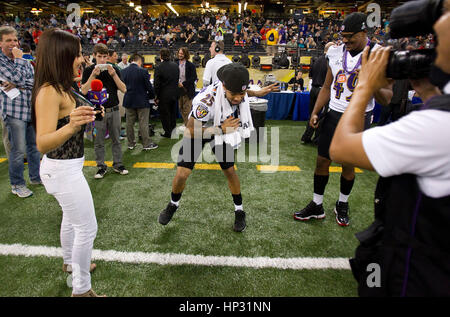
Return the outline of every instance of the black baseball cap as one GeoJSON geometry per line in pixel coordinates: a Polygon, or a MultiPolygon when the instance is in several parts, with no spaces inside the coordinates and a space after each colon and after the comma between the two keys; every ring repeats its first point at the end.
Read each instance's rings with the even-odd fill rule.
{"type": "Polygon", "coordinates": [[[247,89],[249,84],[249,73],[247,69],[240,63],[231,63],[221,67],[218,71],[217,75],[220,81],[225,85],[226,89],[234,93],[241,93],[247,89]]]}
{"type": "Polygon", "coordinates": [[[349,32],[354,34],[363,31],[367,29],[366,20],[367,22],[367,16],[363,13],[359,12],[355,12],[350,14],[345,18],[341,27],[341,32],[349,32]]]}

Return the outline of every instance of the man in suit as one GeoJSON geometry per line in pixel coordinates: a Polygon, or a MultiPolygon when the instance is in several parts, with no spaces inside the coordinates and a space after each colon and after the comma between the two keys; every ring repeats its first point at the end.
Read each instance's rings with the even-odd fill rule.
{"type": "Polygon", "coordinates": [[[123,80],[127,88],[124,98],[123,105],[126,109],[126,130],[128,142],[128,149],[133,150],[136,144],[134,130],[134,125],[137,118],[139,123],[139,128],[142,139],[143,151],[155,149],[159,146],[153,143],[149,135],[149,121],[150,105],[149,100],[154,98],[154,92],[153,87],[150,81],[150,74],[144,69],[142,67],[144,60],[143,56],[134,53],[130,58],[130,66],[122,70],[122,74],[123,80]]]}
{"type": "Polygon", "coordinates": [[[164,131],[165,132],[160,135],[169,139],[173,130],[176,126],[176,104],[178,95],[179,69],[178,65],[170,60],[170,52],[167,48],[163,48],[160,52],[161,63],[155,68],[154,79],[155,94],[156,96],[155,102],[158,106],[160,114],[161,121],[164,131]]]}
{"type": "Polygon", "coordinates": [[[186,126],[189,114],[191,110],[192,106],[192,101],[195,95],[195,85],[197,78],[196,68],[194,64],[189,61],[190,56],[188,48],[183,47],[178,50],[178,59],[177,63],[179,67],[179,72],[180,72],[178,85],[179,89],[179,94],[178,105],[184,122],[184,126],[186,126]]]}

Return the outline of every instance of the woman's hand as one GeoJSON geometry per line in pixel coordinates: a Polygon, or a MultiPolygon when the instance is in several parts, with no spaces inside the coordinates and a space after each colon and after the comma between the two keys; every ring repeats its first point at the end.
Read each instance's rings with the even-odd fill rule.
{"type": "Polygon", "coordinates": [[[75,108],[70,114],[70,120],[69,124],[70,126],[74,131],[74,133],[79,131],[83,125],[94,121],[95,119],[95,112],[92,107],[88,106],[82,106],[75,108]]]}

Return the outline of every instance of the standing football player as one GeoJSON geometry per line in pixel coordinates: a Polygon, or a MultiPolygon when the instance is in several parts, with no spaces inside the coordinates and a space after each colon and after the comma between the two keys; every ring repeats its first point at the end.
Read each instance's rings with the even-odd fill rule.
{"type": "MultiPolygon", "coordinates": [[[[363,49],[368,45],[372,51],[379,48],[378,44],[371,43],[367,37],[366,14],[355,12],[346,17],[341,28],[341,33],[343,44],[330,47],[326,55],[328,60],[328,68],[326,78],[318,96],[309,124],[314,128],[318,128],[318,116],[323,107],[329,102],[329,111],[325,116],[321,135],[319,139],[317,160],[314,175],[314,191],[313,200],[303,209],[294,213],[294,219],[304,221],[314,218],[319,219],[325,218],[323,203],[324,192],[329,178],[329,168],[331,164],[329,149],[338,121],[347,107],[357,84],[358,75],[361,63],[363,49]]],[[[342,164],[342,173],[340,179],[340,194],[334,209],[337,223],[341,226],[349,226],[349,210],[348,199],[354,183],[355,177],[354,166],[347,164],[342,164]]],[[[392,96],[392,89],[384,88],[377,92],[374,96],[380,104],[387,105],[392,96]]],[[[365,124],[365,129],[369,128],[375,103],[373,97],[366,107],[365,124]]]]}
{"type": "Polygon", "coordinates": [[[176,174],[172,183],[171,199],[164,211],[160,213],[158,221],[163,225],[167,225],[177,210],[187,181],[205,145],[209,143],[224,174],[226,176],[235,207],[235,220],[233,228],[234,232],[242,232],[246,227],[246,215],[243,209],[240,182],[234,167],[235,150],[244,138],[248,138],[253,127],[248,97],[261,97],[278,89],[277,84],[273,84],[256,91],[248,90],[249,82],[249,72],[241,63],[230,63],[221,67],[217,73],[218,80],[201,91],[193,100],[192,110],[189,116],[179,154],[176,174]]]}

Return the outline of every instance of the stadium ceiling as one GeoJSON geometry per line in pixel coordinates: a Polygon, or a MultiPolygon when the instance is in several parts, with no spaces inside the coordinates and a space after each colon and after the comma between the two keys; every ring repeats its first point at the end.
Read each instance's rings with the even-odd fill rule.
{"type": "MultiPolygon", "coordinates": [[[[130,0],[118,0],[113,1],[103,0],[62,0],[58,1],[24,0],[14,0],[10,1],[0,1],[0,5],[1,11],[6,13],[11,12],[30,12],[32,8],[40,8],[45,11],[54,13],[61,12],[66,12],[67,6],[71,3],[79,3],[82,8],[93,8],[101,12],[119,10],[117,9],[130,8],[129,5],[130,0]]],[[[374,2],[379,3],[384,9],[389,10],[407,1],[399,1],[393,0],[387,1],[383,0],[375,1],[358,1],[338,0],[334,1],[312,0],[250,0],[246,1],[232,0],[208,0],[210,6],[217,6],[222,8],[226,8],[232,5],[236,5],[240,2],[246,2],[250,5],[282,4],[290,8],[308,8],[314,10],[325,8],[347,9],[351,7],[357,6],[360,10],[364,10],[367,5],[374,2]]],[[[178,5],[190,7],[198,6],[206,0],[196,0],[192,1],[184,0],[170,0],[166,1],[152,0],[131,0],[136,5],[147,5],[151,6],[158,5],[163,5],[170,2],[174,5],[178,5]]]]}

